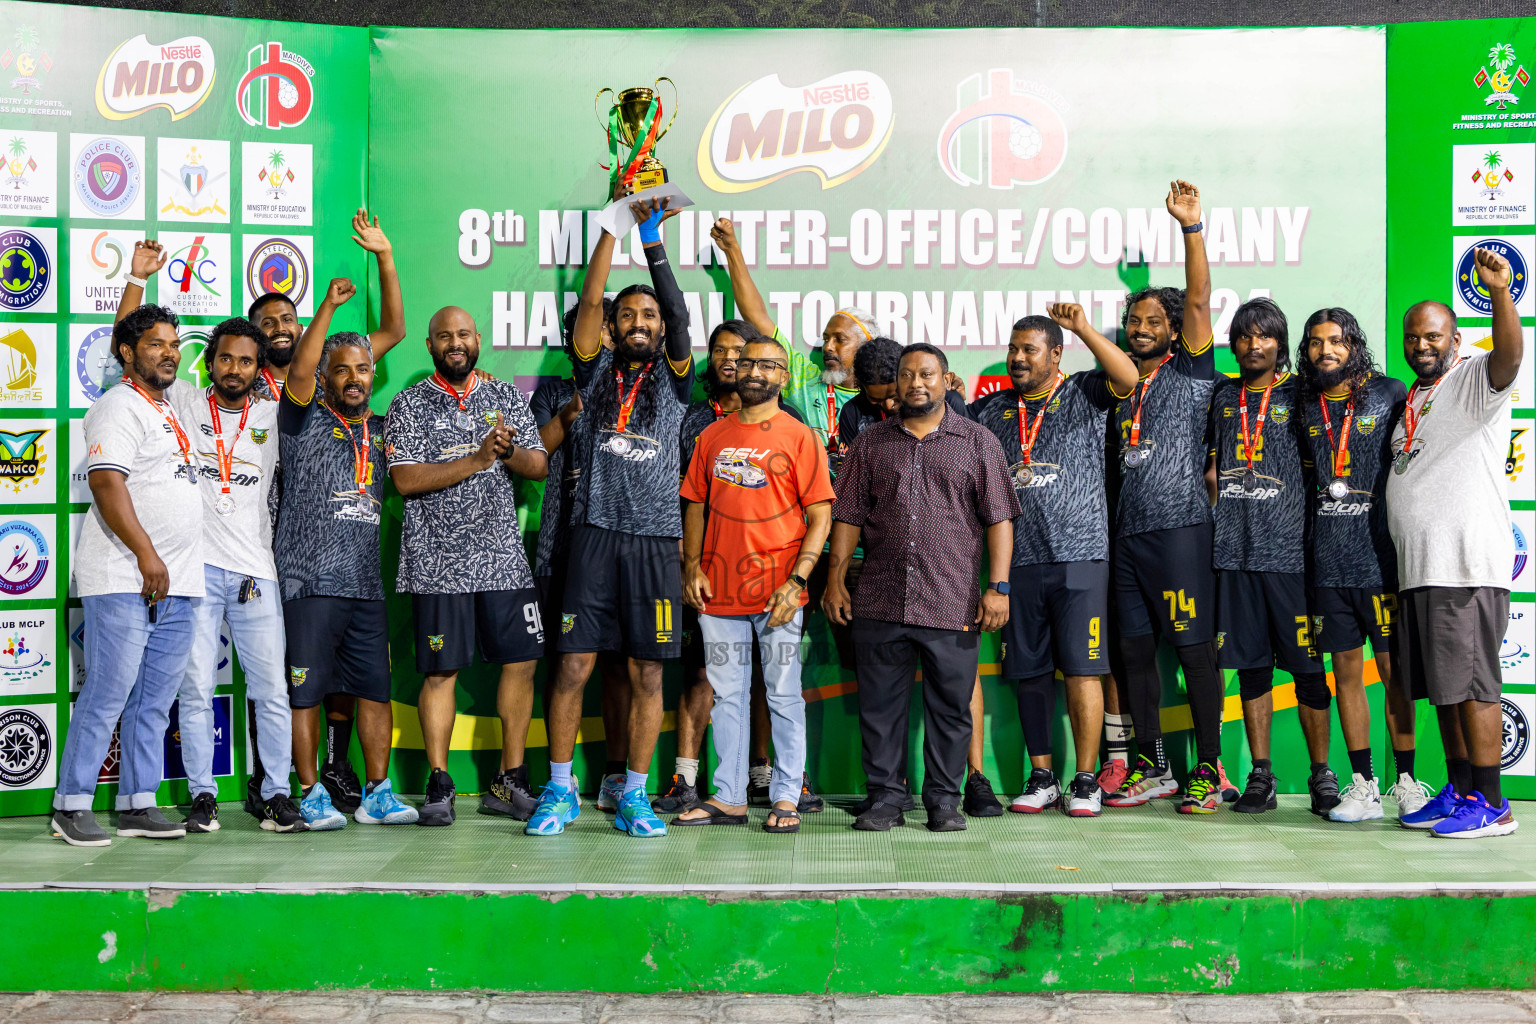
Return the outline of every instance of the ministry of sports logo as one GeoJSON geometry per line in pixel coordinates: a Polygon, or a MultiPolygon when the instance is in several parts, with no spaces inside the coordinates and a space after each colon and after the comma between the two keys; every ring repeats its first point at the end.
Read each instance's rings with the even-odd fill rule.
{"type": "Polygon", "coordinates": [[[260,243],[252,252],[248,260],[246,272],[249,296],[254,297],[273,292],[286,294],[296,307],[301,304],[307,291],[309,282],[309,268],[303,252],[291,240],[280,238],[272,238],[260,243]]]}
{"type": "Polygon", "coordinates": [[[39,779],[47,768],[52,754],[52,740],[49,729],[43,719],[27,708],[13,707],[0,712],[0,785],[13,788],[24,788],[39,779]]]}
{"type": "Polygon", "coordinates": [[[11,520],[0,525],[0,595],[18,597],[27,594],[38,586],[46,574],[50,558],[48,544],[41,531],[29,522],[22,520],[11,520]]]}
{"type": "Polygon", "coordinates": [[[17,29],[13,35],[12,46],[0,54],[0,69],[15,72],[9,86],[14,90],[20,90],[23,95],[29,95],[35,90],[42,91],[41,76],[53,69],[53,63],[50,55],[44,47],[36,29],[30,26],[24,26],[17,29]]]}
{"type": "Polygon", "coordinates": [[[74,162],[73,175],[75,194],[89,213],[101,217],[117,217],[128,211],[139,196],[143,183],[142,162],[129,144],[117,138],[101,137],[86,144],[74,162]]]}
{"type": "Polygon", "coordinates": [[[298,126],[304,123],[312,109],[314,96],[312,82],[315,70],[303,56],[283,49],[281,42],[268,42],[251,48],[248,53],[248,69],[237,85],[236,98],[238,113],[247,124],[272,129],[298,126]]]}
{"type": "Polygon", "coordinates": [[[1493,308],[1491,296],[1479,278],[1474,256],[1475,249],[1481,248],[1489,250],[1501,256],[1509,262],[1511,270],[1510,296],[1518,306],[1530,286],[1530,268],[1525,257],[1515,245],[1502,238],[1483,238],[1466,245],[1462,250],[1456,266],[1456,282],[1457,296],[1472,315],[1491,316],[1493,308]]]}
{"type": "Polygon", "coordinates": [[[1507,698],[1500,698],[1503,723],[1500,769],[1505,771],[1509,770],[1525,756],[1531,741],[1531,725],[1522,709],[1507,698]]]}
{"type": "Polygon", "coordinates": [[[957,85],[957,108],[940,129],[936,148],[941,169],[953,182],[965,186],[984,184],[993,189],[1010,189],[1017,185],[1036,185],[1049,179],[1063,166],[1068,140],[1065,122],[1058,107],[1065,105],[1053,90],[1015,78],[1010,68],[995,69],[968,77],[957,85]]]}
{"type": "Polygon", "coordinates": [[[1474,83],[1480,91],[1485,85],[1491,90],[1484,100],[1486,106],[1495,106],[1499,110],[1504,110],[1509,103],[1519,103],[1519,96],[1512,92],[1516,83],[1523,87],[1529,83],[1530,77],[1522,65],[1518,65],[1513,45],[1501,41],[1490,48],[1486,65],[1480,66],[1474,78],[1474,83]]]}
{"type": "Polygon", "coordinates": [[[52,278],[51,260],[44,244],[37,236],[25,230],[13,229],[0,232],[0,307],[13,311],[25,310],[37,304],[47,292],[52,278]]]}

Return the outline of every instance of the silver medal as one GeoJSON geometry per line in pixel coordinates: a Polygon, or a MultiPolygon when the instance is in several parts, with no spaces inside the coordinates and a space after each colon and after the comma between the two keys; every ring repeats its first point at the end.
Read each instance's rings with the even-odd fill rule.
{"type": "Polygon", "coordinates": [[[1130,447],[1125,452],[1123,458],[1124,465],[1128,468],[1136,468],[1143,462],[1145,453],[1138,447],[1130,447]]]}
{"type": "Polygon", "coordinates": [[[216,502],[215,508],[218,514],[225,516],[232,515],[236,509],[236,504],[232,496],[223,493],[216,502]]]}
{"type": "Polygon", "coordinates": [[[1014,467],[1013,475],[1017,487],[1022,488],[1027,488],[1031,483],[1034,477],[1034,473],[1032,467],[1026,463],[1021,463],[1014,467]]]}
{"type": "Polygon", "coordinates": [[[1395,457],[1393,469],[1397,475],[1401,475],[1405,473],[1411,461],[1410,453],[1406,451],[1402,451],[1395,457]]]}
{"type": "Polygon", "coordinates": [[[1258,483],[1258,478],[1256,473],[1252,468],[1244,471],[1242,478],[1242,486],[1245,491],[1253,491],[1257,489],[1258,483]]]}
{"type": "Polygon", "coordinates": [[[1347,483],[1341,478],[1334,478],[1327,483],[1326,492],[1331,499],[1336,500],[1341,500],[1348,496],[1349,489],[1347,483]]]}
{"type": "Polygon", "coordinates": [[[622,434],[616,433],[610,437],[605,446],[612,454],[622,456],[628,453],[632,449],[633,444],[629,438],[622,434]]]}
{"type": "Polygon", "coordinates": [[[466,411],[458,411],[454,417],[454,423],[459,429],[468,430],[473,428],[475,424],[474,417],[466,411]]]}

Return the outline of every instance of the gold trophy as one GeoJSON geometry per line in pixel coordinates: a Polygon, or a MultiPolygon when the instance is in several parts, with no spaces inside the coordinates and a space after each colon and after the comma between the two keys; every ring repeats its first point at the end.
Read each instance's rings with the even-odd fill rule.
{"type": "Polygon", "coordinates": [[[660,77],[649,87],[633,87],[615,93],[611,88],[602,89],[593,100],[600,122],[608,133],[611,164],[611,182],[616,186],[621,182],[629,194],[661,185],[669,180],[666,168],[654,155],[655,144],[670,128],[676,116],[676,87],[670,78],[660,77]],[[655,89],[663,80],[672,86],[674,96],[670,118],[663,128],[658,123],[665,112],[655,89]],[[599,104],[605,94],[614,98],[604,121],[599,104]]]}

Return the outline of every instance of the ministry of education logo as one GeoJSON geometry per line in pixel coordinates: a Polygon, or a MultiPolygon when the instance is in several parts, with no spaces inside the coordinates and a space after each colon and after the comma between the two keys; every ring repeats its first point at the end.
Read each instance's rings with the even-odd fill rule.
{"type": "Polygon", "coordinates": [[[37,236],[26,230],[13,229],[0,232],[0,308],[17,312],[36,306],[47,292],[52,279],[51,261],[45,245],[37,236]]]}
{"type": "Polygon", "coordinates": [[[1478,248],[1487,249],[1501,256],[1509,262],[1511,270],[1510,296],[1518,306],[1530,286],[1530,267],[1525,256],[1517,246],[1502,238],[1484,238],[1472,242],[1462,250],[1456,266],[1456,287],[1458,300],[1475,316],[1491,316],[1493,308],[1491,296],[1479,278],[1473,252],[1478,248]]]}
{"type": "Polygon", "coordinates": [[[1523,87],[1529,83],[1530,77],[1523,65],[1518,65],[1513,45],[1501,41],[1490,48],[1486,65],[1480,66],[1474,78],[1474,83],[1480,91],[1485,85],[1491,91],[1483,98],[1486,106],[1495,106],[1499,110],[1504,110],[1509,103],[1519,103],[1519,96],[1512,91],[1516,84],[1523,87]]]}
{"type": "Polygon", "coordinates": [[[143,170],[140,158],[127,143],[113,137],[100,137],[86,144],[74,162],[73,175],[76,196],[89,213],[101,217],[118,217],[131,209],[143,186],[143,170]]]}
{"type": "Polygon", "coordinates": [[[1505,771],[1509,770],[1525,756],[1531,741],[1531,726],[1521,707],[1505,698],[1500,699],[1503,723],[1500,769],[1505,771]]]}
{"type": "Polygon", "coordinates": [[[52,739],[47,726],[43,719],[27,708],[13,707],[0,712],[0,785],[13,788],[25,788],[40,778],[48,766],[52,753],[52,739]]]}

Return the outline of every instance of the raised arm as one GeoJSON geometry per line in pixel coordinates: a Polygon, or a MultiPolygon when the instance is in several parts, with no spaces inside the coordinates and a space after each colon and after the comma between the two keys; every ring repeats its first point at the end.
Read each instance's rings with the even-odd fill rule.
{"type": "Polygon", "coordinates": [[[370,224],[366,210],[360,207],[352,218],[353,240],[377,259],[380,284],[380,325],[368,335],[376,363],[406,335],[402,296],[391,244],[379,225],[376,215],[370,224]]]}
{"type": "Polygon", "coordinates": [[[1489,384],[1495,391],[1502,391],[1514,381],[1523,357],[1523,335],[1520,319],[1510,289],[1512,272],[1509,262],[1503,257],[1489,250],[1479,248],[1474,251],[1478,279],[1488,291],[1492,302],[1491,352],[1487,362],[1489,384]]]}
{"type": "Polygon", "coordinates": [[[336,309],[347,302],[357,291],[348,278],[336,278],[331,281],[324,299],[302,334],[293,356],[284,385],[284,393],[300,405],[307,405],[314,397],[315,374],[318,369],[325,340],[336,309]]]}
{"type": "MultiPolygon", "coordinates": [[[[1212,289],[1203,235],[1199,230],[1184,233],[1186,286],[1181,338],[1185,348],[1192,355],[1198,355],[1213,343],[1210,303],[1212,289]]],[[[1198,189],[1186,180],[1176,180],[1170,183],[1170,190],[1165,200],[1168,211],[1183,228],[1191,228],[1201,222],[1201,203],[1198,189]]]]}
{"type": "Polygon", "coordinates": [[[584,363],[589,363],[598,356],[601,348],[601,335],[604,318],[603,301],[606,283],[610,272],[615,237],[604,230],[595,246],[589,262],[578,302],[578,311],[573,334],[573,345],[577,358],[584,363]]]}
{"type": "MultiPolygon", "coordinates": [[[[163,268],[169,257],[157,240],[147,239],[136,243],[131,259],[130,276],[146,282],[163,268]]],[[[129,280],[125,285],[113,323],[118,322],[142,305],[144,300],[144,288],[129,280]]]]}
{"type": "Polygon", "coordinates": [[[1074,303],[1055,303],[1048,308],[1048,313],[1057,324],[1071,331],[1082,339],[1106,373],[1112,393],[1120,398],[1129,397],[1138,382],[1138,369],[1130,356],[1093,328],[1082,306],[1074,303]]]}
{"type": "Polygon", "coordinates": [[[746,320],[766,336],[772,337],[777,327],[760,293],[752,280],[731,220],[723,217],[716,221],[710,232],[713,241],[726,257],[728,272],[738,316],[746,320]]]}
{"type": "Polygon", "coordinates": [[[666,209],[667,199],[656,202],[645,200],[631,205],[639,224],[642,244],[665,327],[665,347],[670,366],[675,374],[692,374],[690,326],[690,317],[683,294],[676,282],[666,252],[660,230],[661,224],[676,214],[666,209]]]}

